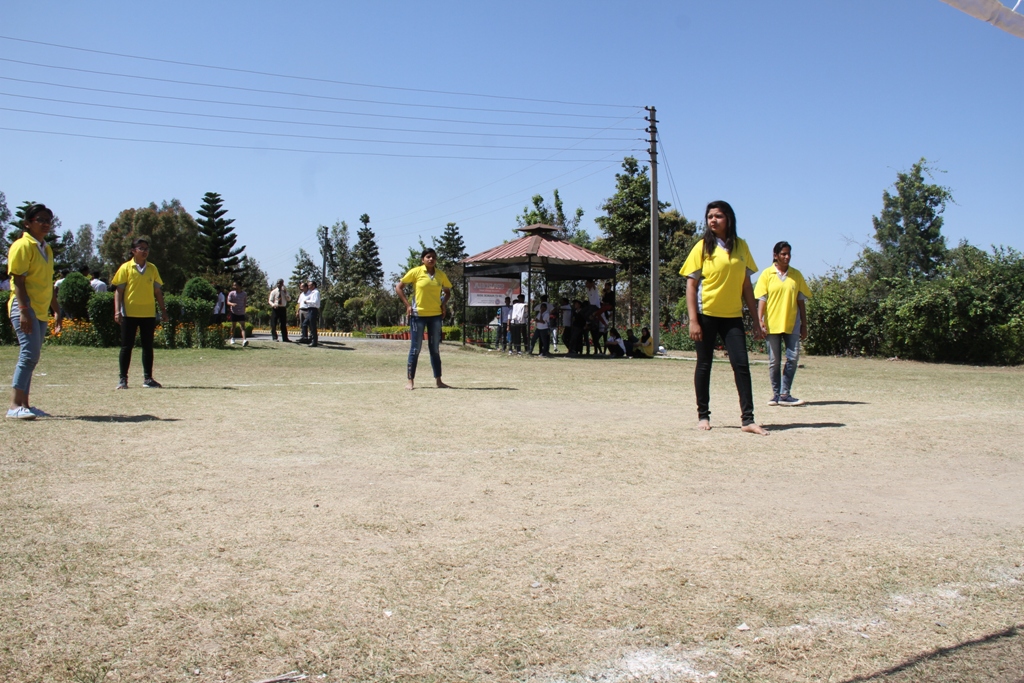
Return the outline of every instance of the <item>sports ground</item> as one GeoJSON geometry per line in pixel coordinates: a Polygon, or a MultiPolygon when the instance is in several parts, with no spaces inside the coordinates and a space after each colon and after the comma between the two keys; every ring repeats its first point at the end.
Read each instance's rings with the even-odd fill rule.
{"type": "MultiPolygon", "coordinates": [[[[767,408],[767,369],[753,367],[758,420],[773,432],[768,439],[740,433],[737,399],[728,364],[717,364],[712,375],[712,432],[696,432],[691,361],[510,358],[446,343],[442,351],[448,391],[430,388],[430,362],[421,356],[417,391],[404,391],[406,342],[326,338],[319,350],[258,340],[246,349],[156,351],[156,377],[166,388],[144,391],[136,356],[129,391],[115,392],[118,350],[46,347],[33,384],[33,402],[56,417],[31,423],[0,423],[0,681],[262,681],[293,671],[311,681],[519,681],[553,683],[596,681],[1020,681],[1024,673],[1024,552],[1024,370],[805,356],[793,389],[808,406],[767,408]]],[[[17,348],[2,347],[0,367],[13,369],[17,348]]]]}

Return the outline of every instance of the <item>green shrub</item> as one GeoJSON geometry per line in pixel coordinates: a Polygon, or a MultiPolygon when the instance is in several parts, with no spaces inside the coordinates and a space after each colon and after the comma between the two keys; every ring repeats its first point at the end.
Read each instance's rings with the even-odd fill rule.
{"type": "Polygon", "coordinates": [[[16,332],[13,327],[10,320],[8,306],[9,299],[14,294],[10,291],[4,290],[0,290],[0,319],[0,344],[5,345],[17,344],[17,339],[16,332]]]}
{"type": "Polygon", "coordinates": [[[460,327],[456,326],[444,326],[442,329],[444,339],[450,341],[458,341],[462,339],[462,331],[460,327]]]}
{"type": "Polygon", "coordinates": [[[99,345],[107,347],[120,346],[120,326],[114,321],[114,292],[97,292],[92,295],[88,302],[88,315],[99,345]]]}
{"type": "Polygon", "coordinates": [[[215,303],[217,299],[217,293],[215,287],[207,280],[200,275],[189,280],[183,288],[181,296],[190,299],[198,299],[215,303]]]}
{"type": "Polygon", "coordinates": [[[89,281],[85,276],[77,272],[72,272],[62,281],[58,291],[58,301],[64,313],[65,317],[73,319],[86,319],[88,315],[88,301],[94,293],[89,281]]]}

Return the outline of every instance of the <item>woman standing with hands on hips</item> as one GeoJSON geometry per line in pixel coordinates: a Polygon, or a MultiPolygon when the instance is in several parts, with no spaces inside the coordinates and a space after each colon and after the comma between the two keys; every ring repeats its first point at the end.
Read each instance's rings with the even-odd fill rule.
{"type": "Polygon", "coordinates": [[[687,278],[686,295],[689,323],[689,334],[696,346],[697,359],[694,378],[700,430],[710,430],[710,376],[716,340],[720,337],[727,350],[740,400],[742,431],[768,436],[768,432],[754,421],[752,389],[742,312],[744,301],[753,318],[754,338],[759,340],[764,334],[760,321],[754,314],[757,309],[749,276],[758,270],[745,241],[737,237],[735,212],[726,201],[713,201],[706,206],[706,229],[703,240],[694,246],[679,273],[687,278]]]}
{"type": "Polygon", "coordinates": [[[424,329],[427,333],[431,367],[438,388],[449,388],[442,380],[442,370],[439,350],[441,337],[442,320],[446,310],[446,303],[451,293],[452,286],[446,275],[436,267],[437,256],[433,248],[425,248],[421,255],[422,265],[409,270],[396,285],[396,293],[405,306],[410,327],[410,339],[411,343],[407,366],[407,389],[414,390],[414,381],[419,353],[422,345],[424,329]],[[403,285],[411,285],[413,290],[412,300],[408,299],[403,285]]]}
{"type": "Polygon", "coordinates": [[[796,269],[789,266],[791,258],[791,245],[785,241],[779,241],[773,248],[773,265],[765,269],[760,275],[754,292],[758,302],[758,316],[765,330],[769,357],[769,372],[772,394],[768,406],[798,406],[806,403],[790,394],[799,358],[799,342],[807,337],[805,300],[812,295],[801,273],[796,269]],[[781,360],[783,349],[786,357],[785,368],[780,374],[781,360]]]}
{"type": "Polygon", "coordinates": [[[42,344],[47,331],[47,323],[50,309],[56,314],[55,332],[60,333],[62,325],[62,316],[53,284],[54,258],[52,250],[45,240],[53,221],[53,212],[43,204],[34,204],[25,211],[23,222],[24,228],[22,236],[11,244],[8,255],[8,270],[11,282],[11,291],[8,304],[9,316],[18,338],[20,351],[12,382],[12,401],[7,413],[8,418],[26,420],[50,416],[41,410],[31,407],[29,397],[32,375],[40,357],[42,344]]]}

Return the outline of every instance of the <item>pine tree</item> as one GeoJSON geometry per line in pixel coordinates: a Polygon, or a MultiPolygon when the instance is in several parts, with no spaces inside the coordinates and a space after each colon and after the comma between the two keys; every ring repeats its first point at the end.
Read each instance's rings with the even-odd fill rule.
{"type": "Polygon", "coordinates": [[[222,218],[228,211],[222,208],[223,201],[219,193],[209,192],[203,196],[203,204],[197,213],[203,218],[197,222],[199,227],[207,269],[214,274],[232,274],[241,267],[241,254],[246,249],[244,245],[236,248],[237,236],[231,226],[235,219],[222,218]]]}
{"type": "Polygon", "coordinates": [[[452,299],[448,307],[449,314],[455,321],[461,321],[464,306],[465,296],[462,285],[463,266],[460,262],[468,256],[464,242],[456,223],[448,222],[441,238],[432,238],[432,242],[437,254],[437,265],[448,277],[452,284],[452,299]]]}
{"type": "Polygon", "coordinates": [[[290,287],[297,288],[303,282],[315,281],[319,280],[320,274],[320,270],[313,261],[311,257],[304,249],[300,248],[296,258],[296,264],[289,281],[290,287]]]}
{"type": "Polygon", "coordinates": [[[384,273],[379,255],[379,251],[372,229],[368,227],[369,219],[368,214],[363,214],[360,219],[364,226],[357,233],[357,241],[351,252],[352,280],[356,283],[378,288],[382,285],[384,273]]]}

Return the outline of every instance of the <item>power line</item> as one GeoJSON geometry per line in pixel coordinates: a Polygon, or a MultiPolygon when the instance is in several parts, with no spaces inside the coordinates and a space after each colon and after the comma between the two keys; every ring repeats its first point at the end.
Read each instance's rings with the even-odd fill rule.
{"type": "Polygon", "coordinates": [[[564,101],[452,91],[446,91],[362,83],[293,75],[180,61],[126,54],[43,42],[0,35],[0,39],[57,48],[145,61],[247,74],[348,86],[430,94],[448,95],[564,105],[594,107],[625,108],[639,110],[641,106],[564,101]]]}
{"type": "MultiPolygon", "coordinates": [[[[340,142],[350,142],[376,144],[409,145],[482,149],[509,149],[513,150],[561,152],[567,150],[541,147],[506,145],[492,145],[456,143],[383,140],[306,135],[294,133],[283,133],[247,131],[159,123],[141,122],[62,114],[4,107],[0,107],[0,111],[9,111],[33,115],[94,122],[195,131],[243,135],[277,137],[340,142]]],[[[597,152],[617,152],[620,150],[602,149],[587,149],[580,151],[597,152]]]]}
{"type": "Polygon", "coordinates": [[[659,133],[658,138],[658,143],[661,148],[662,155],[664,159],[672,195],[676,207],[680,212],[682,211],[679,198],[674,180],[674,176],[671,170],[664,144],[659,133]]]}
{"type": "MultiPolygon", "coordinates": [[[[393,119],[410,120],[468,125],[515,127],[576,130],[611,130],[632,131],[641,130],[637,128],[615,128],[596,126],[587,126],[510,122],[472,121],[460,119],[448,119],[429,117],[405,116],[405,115],[358,112],[253,103],[245,103],[144,93],[104,89],[17,78],[6,76],[0,76],[0,80],[4,80],[53,87],[58,87],[107,94],[111,94],[207,104],[305,112],[393,119]]],[[[620,121],[631,119],[632,115],[620,119],[620,121]]]]}
{"type": "Polygon", "coordinates": [[[394,102],[322,95],[254,88],[241,86],[213,84],[198,82],[102,71],[73,67],[51,65],[0,57],[0,61],[42,68],[121,78],[125,78],[156,82],[266,94],[334,101],[393,106],[480,112],[595,119],[607,119],[618,118],[618,115],[605,115],[502,109],[394,102]]]}
{"type": "MultiPolygon", "coordinates": [[[[449,131],[371,126],[362,126],[351,124],[293,121],[274,119],[268,119],[166,110],[59,99],[4,92],[0,92],[0,96],[4,96],[65,104],[150,113],[264,123],[368,130],[447,135],[476,136],[485,135],[496,137],[531,139],[586,140],[594,139],[594,136],[582,137],[551,135],[535,135],[500,133],[483,133],[467,131],[449,131]]],[[[633,141],[638,138],[603,138],[597,138],[602,141],[633,141]]]]}
{"type": "MultiPolygon", "coordinates": [[[[313,154],[350,156],[369,156],[399,158],[441,159],[482,161],[513,161],[575,163],[587,163],[600,160],[586,159],[563,159],[553,158],[539,159],[519,157],[478,157],[451,155],[423,155],[377,152],[366,152],[285,148],[264,146],[250,146],[163,140],[143,139],[30,129],[0,126],[0,130],[15,132],[126,142],[133,142],[213,148],[261,151],[271,151],[313,154]]],[[[625,149],[617,153],[637,151],[625,149]]]]}

